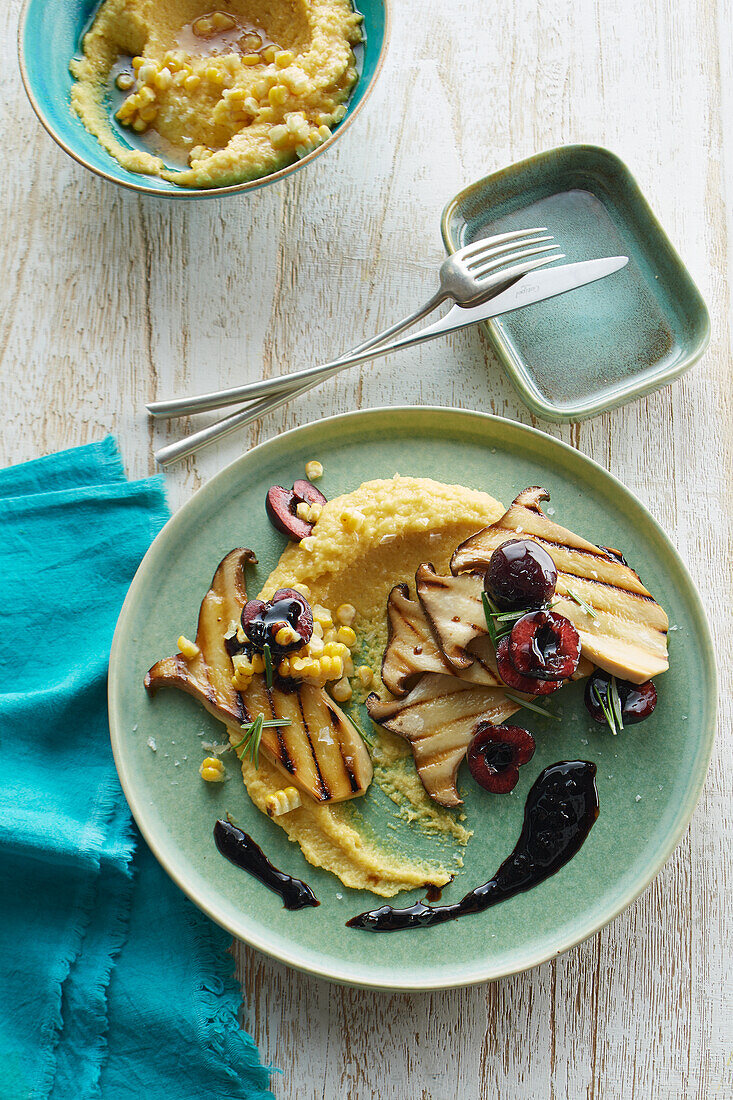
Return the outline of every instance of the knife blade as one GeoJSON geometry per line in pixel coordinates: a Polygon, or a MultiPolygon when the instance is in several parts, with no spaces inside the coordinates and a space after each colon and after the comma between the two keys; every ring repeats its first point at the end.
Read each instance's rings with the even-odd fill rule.
{"type": "Polygon", "coordinates": [[[454,306],[443,318],[410,337],[406,337],[390,345],[390,350],[468,326],[559,295],[606,277],[625,267],[630,259],[626,256],[616,256],[583,261],[545,269],[525,275],[512,286],[487,302],[475,307],[454,306]]]}

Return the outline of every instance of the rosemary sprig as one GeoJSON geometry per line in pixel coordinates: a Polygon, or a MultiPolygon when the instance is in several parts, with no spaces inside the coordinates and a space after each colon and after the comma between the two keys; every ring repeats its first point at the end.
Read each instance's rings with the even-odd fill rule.
{"type": "Polygon", "coordinates": [[[265,643],[263,647],[263,655],[265,667],[266,684],[268,688],[272,688],[273,684],[273,667],[271,650],[269,644],[265,643]]]}
{"type": "Polygon", "coordinates": [[[258,756],[262,733],[265,728],[287,726],[291,724],[291,720],[287,718],[272,720],[266,720],[261,712],[251,723],[242,725],[241,728],[246,734],[240,741],[230,746],[240,760],[249,753],[254,764],[258,768],[258,756]],[[241,752],[237,751],[241,748],[241,752]]]}
{"type": "Polygon", "coordinates": [[[622,707],[616,681],[616,677],[612,675],[610,679],[605,701],[597,684],[593,684],[592,690],[595,699],[601,709],[613,735],[617,735],[624,727],[622,716],[622,707]]]}
{"type": "Polygon", "coordinates": [[[597,619],[597,616],[594,610],[581,598],[567,587],[563,594],[568,596],[572,600],[588,615],[593,619],[597,619]]]}
{"type": "Polygon", "coordinates": [[[495,649],[500,640],[511,633],[511,629],[516,621],[529,613],[528,609],[517,611],[502,611],[490,598],[484,590],[482,594],[482,604],[489,636],[495,649]],[[509,624],[507,628],[503,626],[509,624]]]}
{"type": "Polygon", "coordinates": [[[559,716],[544,708],[539,706],[532,702],[524,699],[505,689],[504,690],[505,697],[516,703],[523,708],[530,710],[546,718],[549,718],[555,721],[561,721],[559,716]]]}

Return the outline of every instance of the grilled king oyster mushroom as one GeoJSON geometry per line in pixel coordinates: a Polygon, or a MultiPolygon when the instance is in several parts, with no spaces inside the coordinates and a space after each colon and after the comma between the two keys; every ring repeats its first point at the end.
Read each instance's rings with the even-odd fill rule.
{"type": "Polygon", "coordinates": [[[388,641],[383,658],[381,675],[384,685],[394,696],[404,696],[414,685],[419,676],[428,672],[457,675],[464,680],[487,686],[499,686],[494,653],[488,637],[477,639],[470,646],[473,663],[459,673],[453,668],[442,654],[420,603],[410,599],[408,585],[402,582],[392,589],[387,603],[388,641]]]}
{"type": "Polygon", "coordinates": [[[508,700],[500,688],[489,688],[471,684],[451,675],[428,673],[421,678],[406,698],[383,701],[373,692],[366,700],[367,710],[374,721],[407,740],[411,745],[418,773],[427,792],[434,801],[445,807],[453,807],[462,804],[456,786],[456,775],[479,721],[488,721],[496,725],[504,721],[519,709],[518,704],[508,700]]]}
{"type": "Polygon", "coordinates": [[[583,656],[595,665],[620,678],[641,683],[667,670],[667,616],[643,585],[635,572],[612,554],[553,522],[541,511],[541,503],[549,499],[549,493],[539,486],[522,491],[502,518],[469,538],[456,549],[451,562],[452,573],[460,575],[486,569],[493,551],[512,537],[533,538],[549,552],[558,570],[554,611],[564,616],[574,624],[580,636],[583,656]],[[569,594],[576,596],[592,609],[595,619],[569,594]]]}
{"type": "Polygon", "coordinates": [[[416,575],[416,586],[418,597],[443,653],[455,670],[467,669],[473,662],[474,658],[467,650],[468,643],[476,638],[488,634],[481,596],[483,591],[483,575],[466,572],[460,575],[439,576],[430,562],[419,565],[416,575]]]}
{"type": "Polygon", "coordinates": [[[198,699],[212,715],[227,726],[232,744],[242,739],[241,726],[261,713],[268,719],[289,718],[290,725],[263,728],[260,748],[265,756],[283,772],[291,782],[320,803],[343,801],[364,794],[372,778],[371,760],[360,734],[333,700],[318,686],[301,683],[291,693],[267,688],[263,676],[255,675],[247,692],[239,693],[232,685],[233,665],[225,644],[225,631],[232,620],[238,621],[247,598],[244,573],[245,566],[258,560],[251,550],[239,548],[230,552],[220,563],[200,608],[196,639],[199,655],[187,659],[180,653],[157,662],[145,676],[145,686],[152,695],[162,686],[177,687],[198,699]]]}

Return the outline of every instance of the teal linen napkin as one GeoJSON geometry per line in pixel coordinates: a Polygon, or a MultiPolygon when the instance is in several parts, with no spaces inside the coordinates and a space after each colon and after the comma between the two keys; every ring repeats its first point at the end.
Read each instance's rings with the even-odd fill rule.
{"type": "Polygon", "coordinates": [[[116,619],[137,565],[168,515],[161,479],[127,483],[115,442],[111,439],[0,471],[0,878],[0,1100],[126,1100],[262,1100],[273,1096],[267,1087],[271,1070],[262,1066],[254,1041],[237,1025],[239,994],[228,949],[230,938],[197,910],[160,869],[134,827],[117,779],[109,743],[106,703],[107,660],[116,619]]]}

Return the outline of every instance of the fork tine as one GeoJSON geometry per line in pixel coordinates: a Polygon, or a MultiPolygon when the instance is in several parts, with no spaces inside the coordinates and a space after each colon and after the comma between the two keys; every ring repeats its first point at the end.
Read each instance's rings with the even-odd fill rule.
{"type": "Polygon", "coordinates": [[[536,233],[547,233],[547,227],[540,227],[514,231],[499,234],[476,241],[460,250],[457,254],[464,260],[474,256],[476,253],[505,242],[515,240],[536,233]]]}
{"type": "Polygon", "coordinates": [[[498,272],[508,263],[513,263],[538,254],[550,252],[558,248],[558,244],[548,244],[519,250],[489,259],[470,273],[475,278],[482,278],[488,273],[498,272]]]}
{"type": "Polygon", "coordinates": [[[512,267],[498,272],[488,271],[482,275],[477,277],[477,281],[483,281],[487,279],[493,279],[498,283],[510,285],[522,276],[535,269],[566,258],[564,253],[550,256],[543,256],[533,260],[527,260],[512,267]]]}
{"type": "MultiPolygon", "coordinates": [[[[517,242],[512,241],[488,249],[484,252],[478,254],[471,258],[470,263],[464,263],[465,269],[471,272],[482,267],[484,259],[500,256],[511,251],[516,248],[517,242]]],[[[530,238],[521,242],[521,247],[540,244],[545,242],[554,240],[554,236],[549,235],[545,236],[530,238]]],[[[501,262],[506,262],[506,257],[501,262]]]]}

